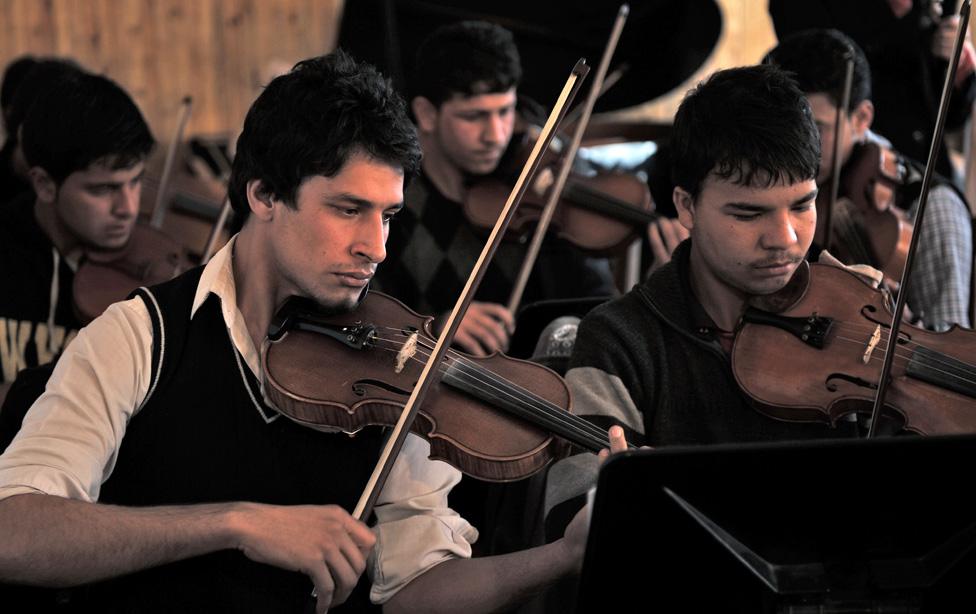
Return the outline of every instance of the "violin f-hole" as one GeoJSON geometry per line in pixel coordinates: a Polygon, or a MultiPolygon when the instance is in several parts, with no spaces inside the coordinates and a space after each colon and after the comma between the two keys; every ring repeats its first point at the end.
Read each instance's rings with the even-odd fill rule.
{"type": "Polygon", "coordinates": [[[403,389],[380,380],[370,379],[362,379],[353,383],[351,389],[356,396],[362,397],[366,396],[366,389],[371,386],[405,397],[409,397],[411,391],[403,389]]]}
{"type": "Polygon", "coordinates": [[[861,387],[868,388],[873,390],[877,390],[877,383],[871,382],[862,378],[842,373],[834,373],[827,377],[825,384],[826,389],[831,392],[836,392],[840,389],[835,380],[841,380],[855,385],[861,387]]]}

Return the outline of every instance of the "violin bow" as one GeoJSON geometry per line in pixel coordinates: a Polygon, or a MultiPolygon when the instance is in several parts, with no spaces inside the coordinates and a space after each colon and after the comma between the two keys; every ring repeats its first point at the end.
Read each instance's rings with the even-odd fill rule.
{"type": "Polygon", "coordinates": [[[832,215],[839,194],[840,172],[840,132],[843,118],[848,112],[853,84],[854,61],[853,52],[849,50],[846,54],[846,65],[845,80],[835,118],[830,176],[831,183],[827,208],[824,212],[823,227],[824,231],[822,248],[827,250],[831,244],[832,232],[832,215]]]}
{"type": "Polygon", "coordinates": [[[400,451],[423,401],[438,372],[437,368],[450,347],[457,329],[514,214],[517,206],[539,166],[542,155],[550,143],[569,103],[573,100],[583,79],[590,70],[582,58],[577,62],[568,78],[492,231],[437,341],[406,404],[383,449],[377,464],[352,515],[362,521],[366,521],[372,513],[373,508],[400,451]]]}
{"type": "MultiPolygon", "coordinates": [[[[200,265],[207,264],[215,251],[219,237],[225,226],[232,210],[229,193],[224,198],[216,220],[209,234],[200,258],[200,265]]],[[[207,148],[219,169],[221,182],[227,187],[232,171],[229,152],[226,157],[213,143],[208,143],[207,148]]]]}
{"type": "Polygon", "coordinates": [[[889,384],[890,375],[899,338],[902,316],[906,301],[908,285],[917,244],[919,240],[936,160],[942,142],[947,111],[962,48],[968,28],[972,0],[963,0],[959,8],[960,24],[955,38],[954,49],[946,75],[937,116],[935,131],[931,143],[928,158],[923,177],[918,208],[914,222],[914,231],[907,254],[891,325],[877,392],[872,410],[868,438],[876,437],[882,409],[889,384]]]}
{"type": "Polygon", "coordinates": [[[163,218],[166,211],[165,198],[176,154],[192,109],[192,97],[186,95],[181,102],[180,118],[173,139],[168,148],[161,177],[157,189],[156,199],[150,219],[150,225],[154,228],[159,230],[162,226],[163,218]]]}
{"type": "MultiPolygon", "coordinates": [[[[608,73],[601,87],[597,98],[601,97],[620,81],[629,69],[629,64],[625,63],[616,68],[613,72],[608,73]]],[[[580,105],[569,111],[561,124],[568,127],[574,126],[582,114],[584,106],[580,105]]]]}
{"type": "Polygon", "coordinates": [[[573,137],[560,167],[559,173],[548,197],[512,290],[507,307],[510,312],[514,314],[520,305],[527,282],[533,268],[557,205],[567,180],[596,101],[600,94],[609,65],[625,23],[629,14],[629,5],[623,3],[619,8],[615,22],[588,95],[583,106],[583,110],[579,120],[575,127],[573,137]]]}
{"type": "Polygon", "coordinates": [[[224,199],[216,220],[209,234],[204,248],[201,254],[200,261],[201,266],[207,264],[215,251],[220,234],[224,228],[230,215],[232,208],[229,195],[224,197],[224,199]]]}

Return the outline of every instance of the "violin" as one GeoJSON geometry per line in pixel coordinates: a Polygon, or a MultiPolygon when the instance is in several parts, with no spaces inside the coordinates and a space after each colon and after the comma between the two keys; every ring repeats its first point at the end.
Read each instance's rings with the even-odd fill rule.
{"type": "Polygon", "coordinates": [[[116,250],[88,250],[81,261],[73,279],[73,300],[76,315],[85,325],[102,313],[110,304],[124,300],[137,288],[165,282],[188,269],[189,265],[184,248],[169,236],[147,224],[137,222],[126,245],[116,250]]]}
{"type": "MultiPolygon", "coordinates": [[[[732,370],[741,389],[752,398],[755,409],[779,420],[833,424],[850,413],[870,413],[881,377],[884,352],[889,347],[892,313],[885,292],[870,287],[850,271],[832,265],[803,263],[789,284],[777,293],[755,299],[743,316],[735,337],[732,353],[732,370]]],[[[956,327],[938,334],[903,322],[898,337],[882,416],[893,419],[906,431],[926,435],[976,432],[976,331],[956,327]]]]}
{"type": "MultiPolygon", "coordinates": [[[[586,175],[574,170],[569,177],[553,216],[552,227],[557,234],[581,249],[597,254],[615,253],[632,243],[649,223],[657,219],[648,186],[636,176],[621,172],[599,172],[594,175],[586,175]]],[[[500,212],[511,187],[511,182],[504,179],[511,175],[504,169],[469,186],[462,208],[468,220],[475,226],[486,230],[492,227],[500,212]]],[[[528,189],[512,221],[506,238],[517,239],[524,236],[538,223],[553,184],[556,171],[562,162],[559,155],[547,153],[542,161],[540,171],[528,189]]],[[[522,138],[512,157],[519,169],[527,154],[524,143],[532,139],[522,138]]]]}
{"type": "MultiPolygon", "coordinates": [[[[266,394],[284,415],[308,427],[353,433],[366,426],[395,424],[436,342],[431,317],[420,316],[392,297],[371,291],[354,311],[337,315],[324,314],[311,300],[291,297],[274,317],[262,355],[266,394]]],[[[439,368],[440,380],[427,395],[410,430],[430,441],[432,458],[446,461],[467,474],[486,481],[511,481],[528,477],[569,452],[564,440],[595,453],[610,445],[605,432],[569,412],[572,400],[564,380],[545,366],[497,354],[482,358],[451,350],[439,368]]]]}
{"type": "Polygon", "coordinates": [[[814,240],[846,264],[867,264],[882,271],[889,280],[901,279],[914,228],[901,209],[895,206],[896,190],[903,185],[907,172],[907,166],[896,153],[873,142],[866,142],[855,146],[839,180],[839,193],[829,216],[824,214],[824,208],[829,207],[829,191],[823,190],[817,196],[818,220],[830,220],[831,228],[830,240],[825,239],[826,231],[825,224],[819,224],[814,240]]]}
{"type": "Polygon", "coordinates": [[[189,118],[192,100],[186,96],[181,102],[181,111],[176,133],[167,151],[161,177],[156,187],[155,204],[148,224],[137,221],[124,247],[109,250],[94,248],[86,250],[74,277],[72,292],[75,314],[84,323],[88,323],[102,313],[110,304],[124,300],[137,288],[161,283],[173,278],[189,268],[184,248],[160,229],[167,209],[167,191],[172,175],[178,144],[189,118]]]}

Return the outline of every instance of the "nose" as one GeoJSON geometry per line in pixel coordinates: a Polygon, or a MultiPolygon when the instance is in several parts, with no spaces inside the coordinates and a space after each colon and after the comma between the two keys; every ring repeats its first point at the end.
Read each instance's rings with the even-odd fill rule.
{"type": "Polygon", "coordinates": [[[125,219],[129,219],[134,217],[138,214],[141,194],[141,184],[134,185],[124,185],[118,189],[113,205],[113,215],[125,219]]]}
{"type": "Polygon", "coordinates": [[[485,121],[485,125],[483,130],[482,137],[484,143],[494,145],[504,143],[507,138],[507,120],[498,113],[492,113],[485,121]]]}
{"type": "Polygon", "coordinates": [[[384,213],[379,212],[362,216],[362,221],[358,229],[358,234],[352,248],[354,256],[374,264],[382,262],[386,256],[385,244],[388,233],[388,225],[384,213]]]}
{"type": "Polygon", "coordinates": [[[798,237],[793,217],[789,209],[785,209],[776,212],[775,214],[768,217],[768,225],[763,233],[761,237],[761,245],[764,249],[775,250],[781,250],[789,248],[795,245],[798,241],[798,237]]]}

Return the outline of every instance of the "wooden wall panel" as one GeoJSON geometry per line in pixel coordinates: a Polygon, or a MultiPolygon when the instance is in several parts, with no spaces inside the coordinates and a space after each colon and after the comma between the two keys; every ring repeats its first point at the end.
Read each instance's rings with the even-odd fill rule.
{"type": "Polygon", "coordinates": [[[193,115],[187,128],[188,134],[236,133],[251,102],[272,73],[271,66],[288,67],[300,59],[332,50],[343,0],[0,0],[0,66],[25,53],[71,57],[91,70],[107,74],[128,90],[138,102],[159,141],[169,141],[176,125],[180,101],[186,94],[194,97],[193,115]]]}
{"type": "MultiPolygon", "coordinates": [[[[160,142],[168,142],[173,132],[181,98],[188,94],[195,98],[188,134],[236,133],[251,102],[275,67],[288,67],[297,60],[333,49],[343,0],[0,0],[0,66],[23,53],[71,56],[89,68],[110,75],[130,91],[143,110],[160,142]]],[[[718,0],[723,16],[723,30],[715,51],[705,65],[692,77],[669,95],[623,113],[627,117],[669,122],[685,91],[715,69],[756,62],[775,42],[765,3],[752,0],[718,0]]]]}

